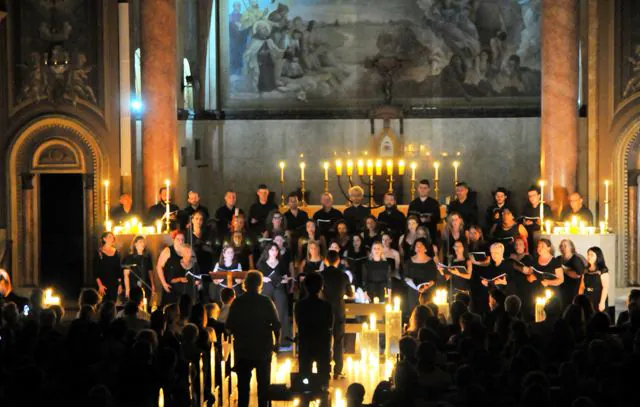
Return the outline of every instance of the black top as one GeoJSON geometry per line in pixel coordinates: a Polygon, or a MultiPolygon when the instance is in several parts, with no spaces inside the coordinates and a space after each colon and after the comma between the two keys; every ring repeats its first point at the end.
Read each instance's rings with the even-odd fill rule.
{"type": "Polygon", "coordinates": [[[492,237],[495,243],[502,243],[504,247],[504,257],[506,258],[515,252],[515,240],[519,235],[519,223],[514,223],[510,228],[506,229],[503,228],[502,223],[497,223],[492,237]]]}
{"type": "Polygon", "coordinates": [[[288,274],[287,271],[286,266],[281,258],[275,268],[273,268],[268,264],[266,260],[260,261],[256,266],[259,271],[262,272],[263,276],[271,279],[270,283],[275,287],[280,287],[282,279],[282,277],[288,274]]]}
{"type": "Polygon", "coordinates": [[[370,236],[369,231],[365,230],[363,234],[363,246],[367,249],[371,249],[373,243],[377,242],[381,242],[381,237],[380,233],[378,233],[374,236],[370,236]]]}
{"type": "Polygon", "coordinates": [[[391,208],[385,208],[385,210],[378,215],[378,220],[381,224],[379,227],[380,230],[388,230],[393,240],[396,241],[403,234],[406,224],[406,218],[404,214],[396,208],[398,206],[394,206],[391,208]]]}
{"type": "MultiPolygon", "coordinates": [[[[223,236],[229,233],[232,219],[235,214],[236,207],[229,209],[225,204],[217,209],[215,213],[214,218],[216,220],[218,231],[223,236]]],[[[244,214],[243,210],[238,208],[239,214],[244,214]]]]}
{"type": "Polygon", "coordinates": [[[591,211],[587,207],[583,205],[577,212],[573,212],[570,206],[566,207],[562,212],[561,217],[563,222],[571,222],[573,217],[576,216],[579,222],[584,222],[586,226],[593,226],[593,215],[591,211]]]}
{"type": "Polygon", "coordinates": [[[320,271],[323,267],[323,262],[322,260],[316,261],[314,262],[309,260],[305,260],[305,265],[303,269],[303,273],[307,273],[308,274],[314,272],[320,271]]]}
{"type": "Polygon", "coordinates": [[[110,219],[116,224],[122,224],[129,220],[133,217],[138,217],[136,218],[141,219],[133,210],[133,208],[128,212],[125,211],[122,205],[112,208],[110,212],[110,219]]]}
{"type": "Polygon", "coordinates": [[[521,309],[523,315],[527,321],[532,319],[534,315],[534,303],[535,296],[539,293],[541,285],[537,279],[532,282],[529,282],[523,272],[524,267],[529,267],[533,266],[535,262],[532,256],[527,254],[517,259],[513,259],[512,262],[513,267],[512,267],[508,276],[508,282],[509,292],[515,294],[521,299],[522,303],[521,309]]]}
{"type": "Polygon", "coordinates": [[[303,232],[305,228],[306,223],[309,219],[308,213],[302,210],[298,209],[297,216],[296,216],[289,210],[285,211],[284,217],[286,220],[286,226],[287,230],[292,231],[303,232]]]}
{"type": "Polygon", "coordinates": [[[266,220],[269,214],[273,211],[277,210],[278,206],[274,203],[270,201],[263,205],[259,202],[254,203],[250,208],[249,213],[248,225],[253,232],[257,234],[261,234],[266,228],[266,220]],[[257,220],[257,223],[253,223],[252,220],[253,219],[257,220]]]}
{"type": "Polygon", "coordinates": [[[558,257],[562,265],[564,276],[564,280],[560,288],[563,304],[567,305],[570,304],[578,293],[580,284],[580,278],[571,278],[564,270],[572,270],[580,276],[585,272],[587,267],[586,262],[580,255],[574,254],[570,259],[566,260],[560,256],[558,257]]]}
{"type": "Polygon", "coordinates": [[[322,271],[321,274],[324,280],[324,287],[322,291],[322,297],[330,303],[332,307],[335,322],[339,322],[344,321],[345,306],[344,297],[346,294],[349,298],[353,296],[353,291],[348,276],[341,270],[332,266],[329,266],[322,271]]]}
{"type": "MultiPolygon", "coordinates": [[[[147,214],[147,222],[154,225],[156,221],[162,219],[166,212],[166,203],[163,201],[159,201],[158,203],[150,207],[147,214]]],[[[173,203],[169,203],[169,209],[171,213],[177,213],[179,211],[179,207],[173,203]]],[[[173,226],[175,222],[172,222],[173,226]]],[[[163,220],[164,225],[165,220],[163,220]]]]}
{"type": "MultiPolygon", "coordinates": [[[[456,291],[469,291],[470,287],[469,280],[463,278],[456,275],[451,275],[451,282],[452,288],[456,291]]],[[[467,261],[463,259],[464,260],[456,260],[452,261],[451,266],[463,267],[465,270],[459,269],[460,272],[467,273],[467,261]]]]}
{"type": "MultiPolygon", "coordinates": [[[[541,225],[537,223],[540,219],[540,207],[533,207],[530,202],[527,202],[524,207],[522,211],[520,220],[523,224],[529,233],[540,231],[541,225]],[[524,225],[524,221],[528,219],[525,218],[535,218],[528,220],[533,220],[534,223],[531,225],[524,225]]],[[[552,212],[550,206],[545,203],[543,206],[543,212],[544,220],[552,220],[552,212]]]]}
{"type": "Polygon", "coordinates": [[[208,220],[210,215],[207,207],[199,205],[197,208],[193,208],[191,205],[179,211],[179,216],[180,224],[183,229],[190,223],[190,217],[197,211],[201,212],[204,216],[203,220],[205,224],[208,220]]]}
{"type": "Polygon", "coordinates": [[[163,270],[166,282],[171,284],[171,280],[175,278],[185,277],[187,269],[184,268],[181,263],[182,257],[178,254],[173,245],[169,246],[170,255],[166,262],[163,270]]]}
{"type": "Polygon", "coordinates": [[[126,255],[123,261],[123,265],[136,265],[131,268],[130,278],[132,283],[136,285],[139,280],[150,286],[151,284],[151,277],[150,275],[153,271],[152,257],[148,251],[141,255],[136,253],[130,253],[126,255]]]}
{"type": "Polygon", "coordinates": [[[96,256],[94,262],[94,270],[96,278],[100,279],[103,285],[107,288],[107,292],[110,298],[115,298],[118,286],[122,280],[123,274],[121,267],[121,258],[117,250],[115,251],[114,255],[110,256],[107,255],[100,250],[96,256]]]}
{"type": "MultiPolygon", "coordinates": [[[[555,270],[558,268],[561,268],[562,264],[561,260],[556,257],[551,260],[548,264],[542,266],[539,262],[539,259],[535,259],[533,266],[536,269],[542,272],[555,274],[555,270]]],[[[552,291],[553,295],[558,296],[560,295],[560,287],[550,286],[545,288],[545,290],[548,289],[552,291]]],[[[544,296],[544,288],[540,283],[539,290],[535,295],[538,296],[544,296]]],[[[534,273],[540,282],[542,280],[541,276],[534,272],[534,273]]]]}
{"type": "Polygon", "coordinates": [[[327,243],[334,234],[333,228],[335,224],[338,220],[343,219],[342,213],[335,208],[331,207],[329,211],[325,211],[324,208],[319,210],[314,214],[313,219],[316,223],[320,235],[324,236],[327,241],[327,243]]]}
{"type": "Polygon", "coordinates": [[[365,261],[362,267],[363,285],[365,286],[369,283],[387,283],[391,272],[391,268],[389,264],[386,260],[376,261],[369,259],[365,261]]]}
{"type": "Polygon", "coordinates": [[[191,242],[192,248],[196,256],[197,263],[198,263],[200,272],[207,273],[212,270],[214,257],[214,248],[210,239],[208,230],[204,228],[201,233],[200,238],[193,233],[191,233],[191,242]]]}
{"type": "MultiPolygon", "coordinates": [[[[481,315],[482,315],[487,313],[489,308],[488,303],[488,288],[495,285],[494,279],[504,274],[507,279],[507,283],[509,283],[508,274],[512,272],[513,265],[511,261],[505,259],[498,266],[492,259],[487,267],[479,266],[475,266],[471,281],[470,280],[472,303],[472,311],[481,315]],[[488,285],[486,288],[482,283],[483,279],[488,281],[488,285]]],[[[499,288],[504,290],[503,286],[497,286],[499,288]]]]}
{"type": "Polygon", "coordinates": [[[463,202],[456,200],[452,201],[449,205],[448,209],[448,213],[456,212],[460,214],[466,226],[467,225],[473,225],[478,223],[478,210],[477,203],[473,201],[469,197],[463,202]]]}
{"type": "Polygon", "coordinates": [[[440,281],[440,273],[439,273],[435,262],[431,259],[425,263],[414,263],[411,259],[405,263],[404,276],[412,279],[416,286],[428,282],[433,281],[437,285],[440,281]]]}
{"type": "Polygon", "coordinates": [[[323,350],[329,353],[331,346],[331,334],[333,327],[333,311],[331,303],[314,295],[315,296],[308,296],[298,301],[295,306],[294,315],[298,330],[300,343],[300,351],[303,353],[323,350]]]}
{"type": "Polygon", "coordinates": [[[357,286],[362,286],[362,267],[364,263],[368,258],[368,251],[363,248],[358,252],[356,252],[352,249],[347,249],[343,254],[344,259],[347,263],[349,269],[352,273],[354,279],[353,283],[357,286]]]}
{"type": "Polygon", "coordinates": [[[225,327],[234,335],[234,352],[245,360],[260,361],[269,361],[272,354],[274,346],[273,334],[278,334],[281,326],[275,306],[269,297],[253,292],[247,292],[235,299],[231,305],[225,327]]]}
{"type": "Polygon", "coordinates": [[[358,233],[363,230],[365,218],[371,214],[370,208],[362,205],[357,206],[350,206],[344,210],[344,219],[347,225],[348,231],[350,234],[354,234],[358,233]]]}
{"type": "Polygon", "coordinates": [[[424,201],[419,198],[414,199],[409,205],[408,211],[408,215],[413,215],[417,216],[421,224],[427,227],[430,233],[431,239],[434,240],[437,238],[437,226],[441,220],[439,202],[428,196],[424,201]]]}

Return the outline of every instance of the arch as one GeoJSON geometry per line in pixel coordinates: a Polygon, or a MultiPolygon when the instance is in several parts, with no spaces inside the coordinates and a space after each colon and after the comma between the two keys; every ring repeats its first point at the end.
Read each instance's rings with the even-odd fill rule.
{"type": "Polygon", "coordinates": [[[84,270],[84,283],[88,282],[90,276],[89,261],[90,240],[100,219],[102,207],[99,203],[104,197],[98,196],[102,193],[99,181],[108,170],[107,157],[104,153],[105,149],[94,135],[85,125],[71,118],[60,116],[46,116],[32,121],[21,129],[9,147],[6,171],[9,190],[7,205],[9,209],[9,231],[12,242],[12,268],[14,283],[18,286],[31,286],[39,283],[39,230],[38,209],[39,173],[71,173],[82,174],[84,178],[84,215],[85,219],[84,242],[85,261],[84,270]]]}

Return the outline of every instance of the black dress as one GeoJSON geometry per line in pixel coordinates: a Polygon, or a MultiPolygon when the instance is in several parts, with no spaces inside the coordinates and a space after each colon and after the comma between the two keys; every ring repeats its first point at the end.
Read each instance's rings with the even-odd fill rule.
{"type": "Polygon", "coordinates": [[[369,259],[363,263],[362,269],[363,281],[363,286],[372,301],[375,297],[379,298],[380,302],[384,301],[385,288],[387,288],[391,271],[389,264],[386,260],[376,261],[369,259]]]}
{"type": "Polygon", "coordinates": [[[374,242],[381,242],[381,237],[380,232],[373,236],[370,236],[369,232],[367,229],[363,234],[363,245],[366,249],[370,250],[374,242]]]}
{"type": "Polygon", "coordinates": [[[192,233],[191,234],[191,245],[196,257],[197,262],[199,266],[199,270],[203,273],[207,273],[213,269],[213,248],[210,240],[208,236],[208,230],[203,228],[199,237],[192,233]]]}
{"type": "MultiPolygon", "coordinates": [[[[562,267],[562,263],[560,259],[556,257],[557,258],[552,258],[550,262],[546,265],[542,265],[539,263],[539,259],[536,259],[533,265],[534,268],[542,272],[555,274],[555,270],[562,267]]],[[[541,297],[545,296],[546,290],[550,290],[554,296],[557,296],[562,302],[561,292],[560,290],[561,286],[553,286],[545,287],[540,283],[539,289],[535,293],[535,297],[541,297]]],[[[564,310],[565,303],[561,303],[564,310]]],[[[540,280],[540,278],[537,279],[540,280]]]]}
{"type": "Polygon", "coordinates": [[[136,285],[140,286],[145,292],[147,296],[151,296],[151,278],[150,276],[153,271],[153,266],[151,256],[149,252],[146,251],[142,254],[130,253],[125,256],[123,263],[123,267],[127,265],[131,265],[130,282],[130,286],[136,285]]]}
{"type": "MultiPolygon", "coordinates": [[[[435,284],[426,290],[428,298],[431,298],[437,287],[441,282],[440,274],[438,270],[435,262],[431,259],[425,263],[415,263],[410,259],[405,265],[404,272],[405,278],[411,278],[415,286],[417,287],[421,284],[433,281],[435,284]]],[[[412,287],[407,287],[407,297],[408,305],[413,309],[418,303],[418,298],[421,293],[412,287]]]]}
{"type": "Polygon", "coordinates": [[[101,249],[96,256],[94,262],[94,271],[96,278],[100,279],[102,283],[106,288],[106,292],[102,301],[117,301],[118,289],[123,279],[123,273],[121,267],[120,256],[117,249],[112,256],[107,256],[101,249]]]}
{"type": "Polygon", "coordinates": [[[263,283],[263,295],[268,296],[272,300],[276,307],[281,324],[280,337],[280,343],[284,344],[290,336],[289,325],[289,316],[288,297],[285,285],[281,283],[283,277],[288,275],[288,263],[281,258],[275,268],[271,267],[266,260],[260,261],[257,265],[257,269],[262,273],[264,277],[267,277],[272,281],[263,283]]]}
{"type": "Polygon", "coordinates": [[[182,294],[187,294],[192,295],[192,291],[189,283],[176,282],[172,282],[173,279],[185,277],[188,269],[184,268],[181,262],[182,258],[175,249],[173,245],[169,246],[170,255],[165,264],[163,270],[166,283],[170,285],[171,289],[169,293],[163,291],[162,298],[162,304],[164,305],[174,303],[178,303],[179,299],[182,294]]]}
{"type": "Polygon", "coordinates": [[[488,266],[475,266],[470,282],[471,292],[471,307],[473,312],[483,316],[487,314],[489,310],[489,305],[488,301],[489,297],[489,287],[493,286],[498,288],[504,290],[503,286],[495,286],[494,281],[490,281],[502,275],[507,276],[507,283],[509,283],[508,276],[513,266],[511,261],[505,259],[498,266],[492,259],[488,266]],[[483,280],[488,280],[488,285],[486,288],[482,283],[483,280]]]}
{"type": "Polygon", "coordinates": [[[528,322],[534,321],[535,313],[535,296],[540,292],[541,286],[540,281],[536,279],[532,282],[527,281],[527,276],[523,274],[524,267],[529,267],[533,266],[535,262],[532,256],[527,254],[518,259],[512,259],[513,266],[509,275],[508,285],[510,293],[518,296],[521,301],[521,313],[524,320],[528,322]]]}
{"type": "Polygon", "coordinates": [[[564,271],[568,269],[573,271],[580,276],[584,274],[586,267],[585,261],[577,254],[573,254],[571,258],[567,260],[561,257],[557,257],[561,262],[564,274],[564,280],[560,288],[560,292],[563,304],[566,306],[572,303],[574,299],[578,294],[580,283],[580,278],[572,278],[564,271]]]}
{"type": "Polygon", "coordinates": [[[593,272],[588,270],[583,274],[584,294],[591,302],[595,310],[598,311],[600,302],[602,298],[603,290],[602,282],[601,278],[601,274],[608,273],[608,269],[601,271],[597,271],[593,272]]]}
{"type": "MultiPolygon", "coordinates": [[[[454,294],[457,292],[461,292],[470,293],[470,280],[465,279],[455,275],[451,275],[451,285],[454,294]]],[[[464,272],[467,273],[467,260],[456,260],[452,261],[451,266],[464,267],[464,272]]],[[[462,272],[462,268],[458,270],[462,272]]]]}

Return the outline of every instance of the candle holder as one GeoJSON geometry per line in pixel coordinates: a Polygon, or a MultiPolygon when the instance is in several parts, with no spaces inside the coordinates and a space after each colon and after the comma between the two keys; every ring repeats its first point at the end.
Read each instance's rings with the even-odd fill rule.
{"type": "Polygon", "coordinates": [[[440,183],[439,179],[434,179],[434,192],[436,201],[440,202],[439,201],[440,192],[439,183],[440,183]]]}
{"type": "Polygon", "coordinates": [[[170,201],[170,181],[166,179],[165,183],[166,189],[166,210],[165,214],[166,220],[165,218],[166,233],[170,233],[170,201]]]}
{"type": "Polygon", "coordinates": [[[389,174],[388,177],[388,181],[389,185],[387,193],[393,193],[393,183],[394,181],[393,174],[389,174]]]}
{"type": "Polygon", "coordinates": [[[305,186],[305,181],[303,180],[300,181],[301,199],[301,206],[304,207],[307,205],[305,199],[305,195],[306,191],[305,186]]]}
{"type": "Polygon", "coordinates": [[[280,161],[279,165],[280,171],[280,180],[281,194],[281,198],[280,207],[283,208],[286,206],[285,199],[284,175],[285,163],[284,161],[280,161]]]}

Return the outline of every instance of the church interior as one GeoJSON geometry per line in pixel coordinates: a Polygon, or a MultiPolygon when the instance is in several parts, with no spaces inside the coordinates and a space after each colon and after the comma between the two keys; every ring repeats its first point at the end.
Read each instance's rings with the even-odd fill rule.
{"type": "MultiPolygon", "coordinates": [[[[591,298],[592,312],[608,315],[611,329],[633,329],[616,322],[625,312],[636,333],[630,304],[640,303],[640,189],[640,2],[633,0],[143,0],[0,0],[0,162],[0,300],[3,278],[22,299],[43,294],[65,310],[68,322],[83,314],[82,294],[90,289],[126,312],[134,287],[142,289],[144,314],[165,310],[187,293],[204,309],[227,307],[220,293],[231,288],[242,299],[245,272],[258,269],[281,322],[279,355],[270,364],[272,405],[316,404],[290,395],[301,386],[295,372],[303,367],[305,321],[296,319],[306,286],[300,278],[315,258],[309,242],[316,242],[325,270],[335,250],[354,290],[343,301],[344,368],[327,386],[331,406],[358,406],[351,383],[363,383],[364,400],[374,406],[377,383],[389,379],[390,405],[436,405],[401,402],[399,370],[404,334],[409,334],[423,296],[440,307],[442,324],[455,325],[456,292],[471,296],[470,314],[492,314],[497,297],[520,293],[519,279],[545,289],[545,296],[521,300],[532,305],[529,324],[543,323],[550,296],[564,297],[568,280],[576,287],[564,305],[578,306],[573,294],[591,298]],[[501,277],[476,277],[483,267],[501,269],[493,254],[497,244],[522,272],[501,286],[501,277]],[[425,287],[409,274],[419,240],[438,274],[425,287]],[[287,251],[289,265],[280,284],[268,276],[269,251],[280,236],[280,260],[287,251]],[[398,254],[386,277],[370,281],[379,246],[386,261],[398,254]],[[567,241],[584,264],[583,275],[564,263],[567,241]],[[151,263],[144,270],[135,256],[139,239],[151,263]],[[474,310],[474,278],[485,293],[484,304],[474,310]],[[547,249],[563,265],[542,272],[547,249]],[[105,259],[113,249],[121,259],[110,276],[105,259]],[[465,259],[461,271],[449,272],[458,259],[457,242],[465,259]],[[235,259],[225,266],[225,248],[236,249],[235,259]],[[245,263],[235,278],[226,266],[245,263]],[[455,278],[469,282],[466,289],[453,288],[455,278]],[[179,277],[167,270],[175,258],[179,277]],[[390,212],[401,219],[397,229],[392,223],[390,212]],[[362,374],[374,365],[375,379],[362,374]],[[474,230],[487,245],[480,250],[474,230]],[[416,225],[427,237],[413,237],[416,225]],[[486,263],[472,256],[484,250],[486,263]],[[368,362],[362,352],[377,356],[368,362]]],[[[153,384],[150,405],[247,405],[240,370],[231,372],[229,354],[244,362],[237,337],[235,350],[202,351],[200,372],[190,361],[188,402],[169,386],[153,384]]],[[[110,383],[76,400],[96,400],[108,393],[114,405],[129,405],[110,383]]],[[[626,405],[622,389],[616,405],[600,392],[578,406],[626,405]]],[[[252,378],[250,405],[266,406],[257,365],[258,383],[252,378]]],[[[18,390],[0,384],[0,399],[12,400],[18,390]]],[[[438,379],[420,374],[419,383],[430,389],[438,379]]],[[[26,320],[35,307],[26,303],[17,310],[26,320]]],[[[0,356],[6,324],[0,314],[0,356]]],[[[550,389],[541,396],[556,401],[561,397],[550,389]]],[[[523,389],[518,400],[534,396],[523,389]]],[[[451,357],[437,346],[437,356],[451,357]]]]}

